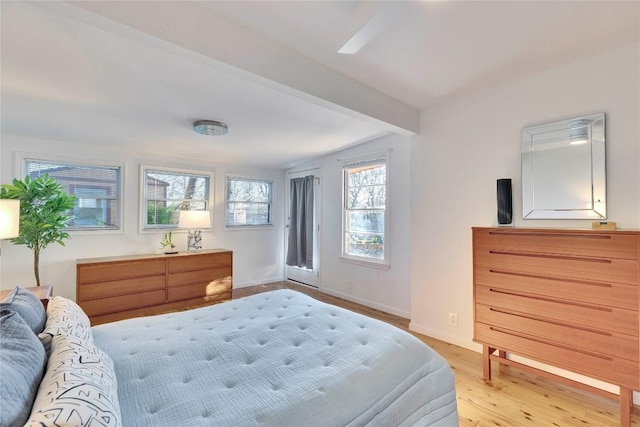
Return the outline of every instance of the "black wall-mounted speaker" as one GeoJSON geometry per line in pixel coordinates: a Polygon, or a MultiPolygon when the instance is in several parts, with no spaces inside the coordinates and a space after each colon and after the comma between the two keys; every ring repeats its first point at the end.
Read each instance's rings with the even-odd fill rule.
{"type": "Polygon", "coordinates": [[[499,224],[512,224],[512,190],[511,179],[497,179],[497,215],[499,224]]]}

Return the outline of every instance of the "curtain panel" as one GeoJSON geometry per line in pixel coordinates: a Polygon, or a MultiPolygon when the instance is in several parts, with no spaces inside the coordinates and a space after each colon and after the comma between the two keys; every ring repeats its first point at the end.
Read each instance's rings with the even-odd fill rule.
{"type": "Polygon", "coordinates": [[[290,266],[313,269],[313,235],[314,187],[314,176],[310,175],[302,178],[295,178],[290,180],[290,214],[288,240],[288,247],[286,264],[290,266]]]}

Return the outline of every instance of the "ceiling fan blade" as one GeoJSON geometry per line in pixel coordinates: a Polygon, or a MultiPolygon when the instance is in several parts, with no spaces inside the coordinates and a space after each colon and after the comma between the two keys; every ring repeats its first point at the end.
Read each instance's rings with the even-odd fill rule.
{"type": "Polygon", "coordinates": [[[355,54],[368,43],[386,27],[391,23],[402,7],[404,7],[404,1],[386,3],[354,34],[338,51],[338,53],[345,54],[355,54]]]}

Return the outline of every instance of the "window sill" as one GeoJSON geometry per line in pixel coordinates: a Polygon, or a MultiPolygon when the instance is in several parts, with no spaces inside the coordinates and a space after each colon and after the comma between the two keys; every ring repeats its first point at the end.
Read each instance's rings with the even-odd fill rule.
{"type": "Polygon", "coordinates": [[[261,230],[270,230],[274,228],[273,224],[267,224],[263,225],[247,225],[229,226],[225,226],[225,231],[235,231],[254,230],[252,231],[261,230]]]}
{"type": "Polygon", "coordinates": [[[120,234],[124,234],[124,231],[122,227],[116,228],[106,228],[102,229],[98,228],[76,229],[72,229],[64,230],[68,233],[73,236],[98,235],[107,235],[120,234]]]}
{"type": "Polygon", "coordinates": [[[366,267],[370,267],[385,270],[390,270],[390,264],[383,261],[375,262],[377,261],[370,261],[363,259],[359,259],[342,256],[340,256],[340,260],[343,262],[362,266],[366,267]]]}

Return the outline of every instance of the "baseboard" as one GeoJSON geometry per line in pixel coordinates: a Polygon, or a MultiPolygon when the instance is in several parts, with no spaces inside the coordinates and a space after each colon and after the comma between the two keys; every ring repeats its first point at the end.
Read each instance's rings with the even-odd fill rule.
{"type": "Polygon", "coordinates": [[[442,341],[473,351],[480,353],[482,353],[482,346],[478,344],[465,340],[458,336],[449,334],[444,334],[440,331],[435,330],[424,325],[411,321],[409,325],[409,330],[442,341]]]}
{"type": "Polygon", "coordinates": [[[234,281],[233,283],[233,287],[236,288],[242,288],[246,287],[262,285],[276,282],[280,282],[285,280],[282,275],[277,277],[269,278],[263,278],[259,280],[243,282],[244,283],[238,283],[234,281]]]}
{"type": "Polygon", "coordinates": [[[324,293],[346,300],[379,310],[408,319],[410,318],[410,313],[406,311],[382,304],[377,303],[363,298],[356,297],[352,295],[321,287],[318,290],[324,293]]]}

